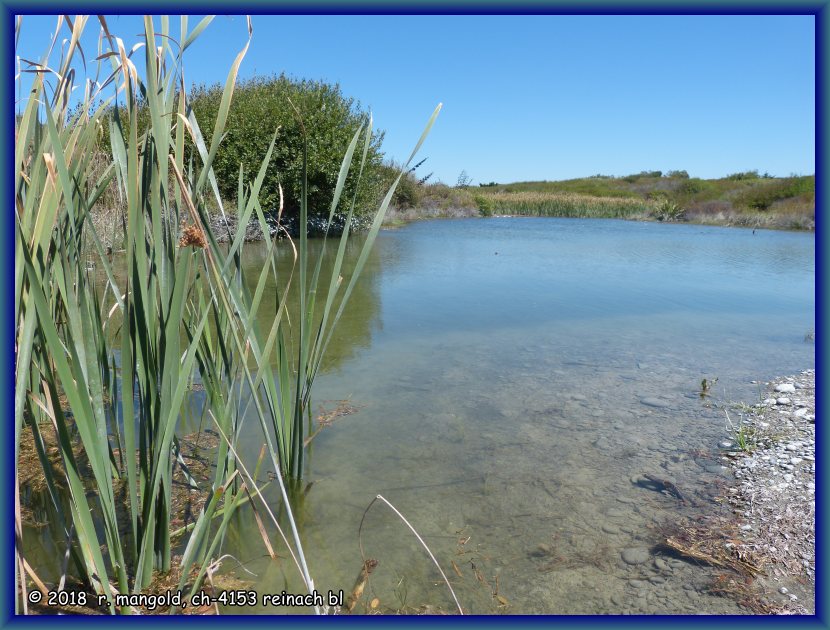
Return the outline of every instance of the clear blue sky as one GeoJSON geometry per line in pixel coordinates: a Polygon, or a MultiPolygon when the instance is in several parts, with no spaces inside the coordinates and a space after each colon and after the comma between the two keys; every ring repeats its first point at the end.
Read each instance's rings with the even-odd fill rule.
{"type": "MultiPolygon", "coordinates": [[[[716,177],[753,168],[776,175],[812,174],[815,169],[815,19],[808,16],[255,16],[253,41],[241,68],[241,77],[284,72],[292,76],[335,82],[374,113],[375,125],[386,131],[384,150],[391,159],[405,160],[437,102],[445,107],[420,155],[430,158],[418,173],[435,172],[434,176],[453,186],[463,168],[475,182],[562,179],[598,174],[622,175],[647,170],[685,169],[694,177],[716,177]]],[[[186,79],[190,82],[224,82],[233,59],[247,39],[245,16],[218,16],[185,55],[186,79]]],[[[18,54],[36,60],[45,52],[56,18],[29,15],[24,18],[18,54]]],[[[132,45],[142,29],[138,16],[109,17],[110,30],[132,45]]],[[[99,27],[96,19],[88,24],[87,56],[92,59],[99,27]]],[[[176,17],[171,27],[175,35],[180,28],[176,17]]],[[[191,30],[199,19],[190,17],[191,30]]]]}

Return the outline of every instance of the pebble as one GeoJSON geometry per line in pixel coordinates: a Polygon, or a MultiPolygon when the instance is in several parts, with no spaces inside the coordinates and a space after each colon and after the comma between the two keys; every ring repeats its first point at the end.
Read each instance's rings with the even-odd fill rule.
{"type": "Polygon", "coordinates": [[[610,523],[604,523],[601,527],[602,531],[609,534],[616,534],[620,533],[620,529],[616,526],[610,523]]]}
{"type": "Polygon", "coordinates": [[[638,565],[647,562],[650,556],[648,549],[642,548],[626,548],[621,553],[622,560],[627,564],[632,565],[638,565]]]}
{"type": "Polygon", "coordinates": [[[791,383],[784,383],[776,386],[775,389],[776,392],[785,393],[795,393],[795,385],[791,383]]]}
{"type": "Polygon", "coordinates": [[[655,567],[659,570],[663,571],[667,571],[671,570],[667,562],[661,558],[657,557],[654,561],[655,567]]]}
{"type": "Polygon", "coordinates": [[[638,589],[643,587],[647,584],[645,581],[637,579],[632,579],[628,581],[628,584],[633,587],[638,589]]]}
{"type": "Polygon", "coordinates": [[[776,399],[776,404],[781,405],[788,405],[792,402],[790,398],[786,397],[781,397],[776,399]]]}

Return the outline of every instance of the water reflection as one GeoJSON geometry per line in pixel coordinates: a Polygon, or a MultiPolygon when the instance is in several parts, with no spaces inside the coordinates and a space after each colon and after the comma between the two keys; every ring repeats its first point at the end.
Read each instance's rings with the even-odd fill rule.
{"type": "MultiPolygon", "coordinates": [[[[325,371],[339,368],[359,351],[370,348],[373,333],[381,328],[380,313],[381,309],[380,274],[394,264],[394,258],[386,256],[382,266],[380,248],[375,247],[371,251],[337,327],[321,368],[325,371]]],[[[257,319],[261,331],[266,335],[274,319],[285,285],[291,280],[287,304],[288,322],[296,323],[299,311],[299,268],[295,266],[293,276],[290,275],[294,260],[293,249],[284,241],[277,251],[277,283],[271,276],[265,288],[257,319]]],[[[325,242],[321,239],[309,239],[309,278],[313,272],[313,266],[321,256],[323,261],[319,278],[319,292],[316,300],[318,320],[327,296],[331,275],[337,252],[338,243],[336,239],[325,242]]],[[[245,254],[243,258],[243,273],[248,290],[253,294],[263,265],[271,264],[265,243],[250,243],[245,245],[245,254]]],[[[342,295],[351,277],[365,238],[360,235],[353,235],[347,244],[341,274],[343,280],[338,293],[342,295]]],[[[299,326],[295,324],[291,326],[292,334],[297,334],[299,326]]],[[[339,298],[335,303],[335,313],[340,303],[339,298]]]]}

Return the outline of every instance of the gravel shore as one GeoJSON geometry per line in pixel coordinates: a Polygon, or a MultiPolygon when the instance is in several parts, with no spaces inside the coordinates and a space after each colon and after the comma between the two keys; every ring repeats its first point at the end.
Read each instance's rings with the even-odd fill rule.
{"type": "Polygon", "coordinates": [[[762,583],[783,614],[815,614],[815,370],[807,370],[798,375],[781,378],[767,384],[766,399],[753,406],[740,406],[728,412],[734,433],[733,441],[722,443],[724,459],[728,462],[738,482],[729,489],[728,499],[741,523],[743,544],[738,548],[762,560],[767,574],[762,583]]]}

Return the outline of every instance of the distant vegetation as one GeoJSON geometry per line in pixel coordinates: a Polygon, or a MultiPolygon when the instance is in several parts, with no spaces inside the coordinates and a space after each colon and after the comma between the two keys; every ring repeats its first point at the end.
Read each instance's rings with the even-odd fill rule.
{"type": "MultiPolygon", "coordinates": [[[[462,169],[454,186],[434,180],[426,158],[409,168],[398,185],[386,221],[396,223],[419,217],[517,215],[626,218],[646,220],[677,221],[791,229],[815,229],[815,176],[778,177],[755,170],[732,173],[716,180],[693,177],[685,170],[649,170],[618,177],[602,174],[560,181],[490,182],[474,185],[472,176],[462,169]]],[[[265,211],[278,209],[282,185],[286,218],[298,215],[302,177],[302,145],[304,133],[308,142],[308,198],[310,215],[327,216],[335,188],[342,155],[355,129],[369,117],[358,101],[344,95],[338,86],[316,81],[298,80],[281,75],[255,78],[239,83],[228,116],[228,133],[215,156],[214,167],[222,198],[230,215],[235,213],[240,163],[248,174],[256,169],[276,127],[280,126],[278,141],[259,194],[265,211]]],[[[382,154],[383,132],[374,133],[359,185],[357,169],[348,175],[339,212],[344,215],[353,198],[357,217],[374,208],[403,168],[382,154]]],[[[189,97],[203,136],[210,138],[218,112],[223,86],[196,86],[189,97]]],[[[143,106],[139,115],[140,130],[145,129],[149,114],[143,106]]],[[[114,195],[105,195],[105,207],[118,206],[114,195]]],[[[106,126],[102,146],[109,147],[106,126]]],[[[115,213],[107,223],[120,224],[115,213]]]]}
{"type": "Polygon", "coordinates": [[[502,214],[577,217],[605,217],[678,221],[795,229],[815,229],[815,175],[776,177],[754,171],[736,173],[717,179],[691,178],[686,170],[668,171],[649,171],[618,177],[598,174],[590,177],[558,181],[536,181],[501,184],[493,182],[479,184],[477,188],[455,188],[449,204],[447,192],[433,184],[418,186],[412,177],[406,184],[414,190],[408,191],[406,200],[400,199],[399,208],[415,202],[427,208],[444,207],[456,214],[459,208],[476,207],[481,215],[502,214]]]}

